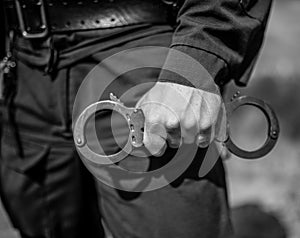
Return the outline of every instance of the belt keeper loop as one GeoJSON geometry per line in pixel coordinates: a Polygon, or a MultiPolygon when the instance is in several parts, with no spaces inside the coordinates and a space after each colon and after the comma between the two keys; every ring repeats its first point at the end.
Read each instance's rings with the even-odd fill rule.
{"type": "Polygon", "coordinates": [[[37,0],[36,4],[35,4],[39,9],[39,13],[38,18],[40,19],[39,32],[30,32],[31,28],[31,27],[26,24],[24,9],[26,9],[26,5],[21,6],[21,1],[19,0],[15,0],[16,11],[17,13],[17,18],[19,23],[19,27],[24,38],[30,39],[31,38],[42,38],[48,35],[48,26],[46,16],[46,9],[44,0],[37,0]]]}
{"type": "Polygon", "coordinates": [[[49,54],[50,54],[48,62],[44,72],[45,76],[47,74],[52,74],[55,69],[57,64],[58,58],[58,51],[55,49],[53,41],[53,39],[52,35],[49,39],[49,54]]]}

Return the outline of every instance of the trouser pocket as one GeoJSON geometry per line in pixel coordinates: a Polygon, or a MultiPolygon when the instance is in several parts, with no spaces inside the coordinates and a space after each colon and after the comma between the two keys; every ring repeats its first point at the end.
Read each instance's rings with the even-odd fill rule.
{"type": "Polygon", "coordinates": [[[49,238],[80,238],[84,237],[95,238],[99,238],[103,237],[103,231],[100,221],[101,217],[98,208],[93,178],[86,170],[80,161],[72,143],[51,145],[39,143],[37,139],[28,140],[28,137],[23,134],[21,141],[23,156],[20,155],[16,146],[13,140],[4,136],[2,140],[2,155],[0,171],[0,188],[5,207],[15,227],[28,237],[49,238]]]}
{"type": "Polygon", "coordinates": [[[46,163],[46,159],[49,151],[49,147],[33,143],[27,141],[22,143],[23,155],[21,156],[18,151],[13,140],[3,137],[1,145],[1,167],[0,176],[2,199],[14,226],[26,234],[34,236],[47,233],[47,211],[45,201],[45,190],[43,183],[45,174],[44,172],[46,163]]]}

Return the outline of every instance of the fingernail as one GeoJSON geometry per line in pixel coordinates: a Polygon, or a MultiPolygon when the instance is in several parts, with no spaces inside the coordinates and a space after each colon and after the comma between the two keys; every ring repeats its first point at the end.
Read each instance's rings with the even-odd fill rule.
{"type": "Polygon", "coordinates": [[[209,141],[205,141],[205,142],[198,143],[198,147],[203,148],[207,148],[209,145],[210,144],[209,141]]]}
{"type": "Polygon", "coordinates": [[[199,136],[198,137],[196,143],[198,147],[203,148],[205,148],[209,146],[210,142],[207,137],[199,136]]]}

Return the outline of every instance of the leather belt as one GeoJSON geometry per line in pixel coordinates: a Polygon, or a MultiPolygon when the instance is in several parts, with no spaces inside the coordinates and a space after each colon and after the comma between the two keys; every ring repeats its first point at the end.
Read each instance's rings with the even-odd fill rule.
{"type": "Polygon", "coordinates": [[[4,5],[9,29],[20,31],[25,38],[37,38],[44,37],[50,33],[54,33],[83,30],[107,28],[143,23],[172,23],[173,8],[176,6],[172,1],[152,0],[4,0],[4,5]]]}

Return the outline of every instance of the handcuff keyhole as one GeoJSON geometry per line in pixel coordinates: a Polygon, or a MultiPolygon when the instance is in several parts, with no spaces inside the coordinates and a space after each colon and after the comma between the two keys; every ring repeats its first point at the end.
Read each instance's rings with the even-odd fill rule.
{"type": "Polygon", "coordinates": [[[134,125],[132,124],[130,124],[130,130],[133,131],[134,131],[134,125]]]}

